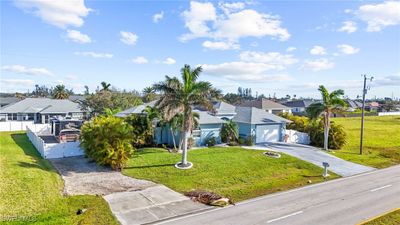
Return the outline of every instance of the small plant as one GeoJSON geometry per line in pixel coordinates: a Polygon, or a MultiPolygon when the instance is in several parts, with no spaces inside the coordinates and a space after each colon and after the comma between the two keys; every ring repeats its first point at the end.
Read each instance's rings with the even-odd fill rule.
{"type": "Polygon", "coordinates": [[[239,145],[244,145],[246,141],[246,139],[242,137],[239,137],[238,142],[239,145]]]}
{"type": "Polygon", "coordinates": [[[206,146],[211,147],[216,145],[216,141],[215,137],[211,137],[207,139],[205,143],[206,143],[206,146]]]}
{"type": "Polygon", "coordinates": [[[238,142],[232,141],[227,144],[230,146],[237,146],[240,144],[238,142]]]}
{"type": "Polygon", "coordinates": [[[253,146],[255,143],[255,137],[252,135],[250,135],[246,138],[245,143],[247,146],[253,146]]]}
{"type": "Polygon", "coordinates": [[[191,137],[189,137],[187,143],[187,148],[189,149],[195,146],[195,140],[191,137]]]}

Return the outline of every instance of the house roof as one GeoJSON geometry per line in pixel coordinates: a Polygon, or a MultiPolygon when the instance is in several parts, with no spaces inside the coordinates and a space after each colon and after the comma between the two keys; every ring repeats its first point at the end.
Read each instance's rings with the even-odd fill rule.
{"type": "Polygon", "coordinates": [[[273,101],[268,99],[262,98],[264,99],[260,99],[251,101],[247,101],[241,104],[240,105],[240,106],[251,107],[255,107],[261,109],[267,110],[280,109],[288,109],[291,107],[288,107],[279,103],[273,101]]]}
{"type": "Polygon", "coordinates": [[[86,100],[86,97],[82,95],[70,95],[69,98],[70,101],[77,102],[82,102],[86,100]]]}
{"type": "Polygon", "coordinates": [[[115,116],[120,117],[126,117],[132,114],[139,114],[143,113],[143,110],[145,110],[147,106],[154,107],[156,102],[156,101],[157,100],[153,101],[129,108],[116,114],[115,116]]]}
{"type": "Polygon", "coordinates": [[[362,107],[362,103],[359,102],[354,100],[348,99],[346,99],[346,103],[352,108],[358,108],[362,107]]]}
{"type": "Polygon", "coordinates": [[[367,106],[374,107],[379,107],[379,103],[377,102],[371,102],[367,104],[369,105],[367,106]]]}
{"type": "Polygon", "coordinates": [[[15,103],[21,100],[20,98],[14,97],[0,97],[0,105],[8,105],[14,103],[15,103]]]}
{"type": "Polygon", "coordinates": [[[234,106],[223,101],[216,101],[212,103],[214,104],[213,105],[215,112],[216,110],[216,115],[224,115],[229,114],[234,115],[236,114],[235,110],[235,106],[234,106]]]}
{"type": "Polygon", "coordinates": [[[192,111],[195,112],[199,114],[199,124],[221,124],[227,122],[217,117],[210,114],[206,111],[194,110],[192,111]]]}
{"type": "Polygon", "coordinates": [[[255,124],[275,123],[278,122],[278,123],[283,122],[288,123],[292,121],[286,119],[267,112],[265,110],[256,108],[254,107],[247,107],[237,106],[236,109],[236,113],[237,113],[233,119],[233,121],[237,122],[255,124]]]}
{"type": "Polygon", "coordinates": [[[302,100],[298,100],[290,101],[283,104],[289,107],[302,107],[306,108],[311,104],[315,102],[313,100],[306,99],[302,100]]]}
{"type": "Polygon", "coordinates": [[[25,99],[10,105],[4,107],[0,109],[0,113],[39,113],[37,112],[50,114],[53,113],[59,113],[78,112],[82,112],[78,103],[73,102],[67,99],[60,99],[38,98],[27,98],[25,99]]]}

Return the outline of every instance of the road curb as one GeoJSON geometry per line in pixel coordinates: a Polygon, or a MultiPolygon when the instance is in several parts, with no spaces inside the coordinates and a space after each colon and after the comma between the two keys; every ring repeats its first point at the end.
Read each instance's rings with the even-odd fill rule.
{"type": "Polygon", "coordinates": [[[382,213],[365,221],[361,222],[355,225],[362,225],[366,223],[370,222],[376,219],[391,213],[396,211],[399,210],[400,210],[400,208],[396,208],[387,212],[382,213]]]}

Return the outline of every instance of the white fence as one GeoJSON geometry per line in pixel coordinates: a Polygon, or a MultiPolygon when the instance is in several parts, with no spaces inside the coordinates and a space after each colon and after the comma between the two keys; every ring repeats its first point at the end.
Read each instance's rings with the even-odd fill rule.
{"type": "Polygon", "coordinates": [[[50,129],[50,128],[49,124],[36,124],[32,121],[1,121],[0,124],[0,132],[5,131],[23,131],[27,130],[27,127],[34,132],[44,132],[48,130],[42,130],[44,129],[50,129]]]}
{"type": "Polygon", "coordinates": [[[400,111],[396,112],[380,112],[379,111],[378,116],[389,116],[396,115],[400,115],[400,111]]]}
{"type": "Polygon", "coordinates": [[[310,144],[310,138],[308,134],[306,133],[301,132],[294,130],[287,130],[286,129],[285,134],[289,136],[288,137],[287,142],[290,143],[306,144],[310,144]]]}
{"type": "Polygon", "coordinates": [[[45,158],[59,158],[84,155],[84,151],[83,150],[80,146],[80,142],[79,141],[75,142],[55,143],[46,143],[35,133],[28,127],[27,130],[27,135],[29,139],[44,159],[45,158]]]}

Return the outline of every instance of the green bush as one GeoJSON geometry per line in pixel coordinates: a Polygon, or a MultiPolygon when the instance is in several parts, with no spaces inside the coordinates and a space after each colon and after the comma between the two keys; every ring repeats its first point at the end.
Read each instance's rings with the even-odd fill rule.
{"type": "Polygon", "coordinates": [[[205,141],[206,145],[206,146],[211,147],[216,145],[216,138],[215,137],[211,137],[209,138],[205,141]]]}
{"type": "Polygon", "coordinates": [[[246,137],[245,144],[248,146],[253,146],[255,143],[255,137],[252,135],[250,135],[246,137]]]}
{"type": "Polygon", "coordinates": [[[221,141],[225,143],[233,141],[237,141],[239,136],[238,126],[234,121],[230,120],[225,122],[222,126],[220,134],[221,136],[221,141]]]}
{"type": "MultiPolygon", "coordinates": [[[[345,145],[346,141],[346,134],[342,126],[338,125],[333,122],[331,122],[331,127],[330,125],[329,133],[328,148],[331,149],[336,149],[334,150],[340,149],[345,145]]],[[[311,145],[319,147],[323,147],[324,143],[324,126],[322,121],[319,122],[311,123],[309,127],[309,133],[310,137],[311,145]]]]}
{"type": "Polygon", "coordinates": [[[154,129],[151,121],[146,114],[133,114],[125,118],[125,121],[132,126],[133,130],[132,131],[132,137],[134,137],[132,143],[136,148],[151,146],[154,144],[154,129]]]}
{"type": "Polygon", "coordinates": [[[114,170],[119,170],[123,168],[128,160],[131,156],[134,150],[131,144],[133,140],[132,133],[132,127],[127,123],[123,119],[111,116],[101,116],[93,118],[89,121],[85,122],[81,128],[81,143],[86,155],[100,165],[110,165],[114,170]]]}
{"type": "Polygon", "coordinates": [[[246,140],[245,138],[241,137],[239,137],[238,142],[239,145],[241,145],[245,144],[246,140]]]}

